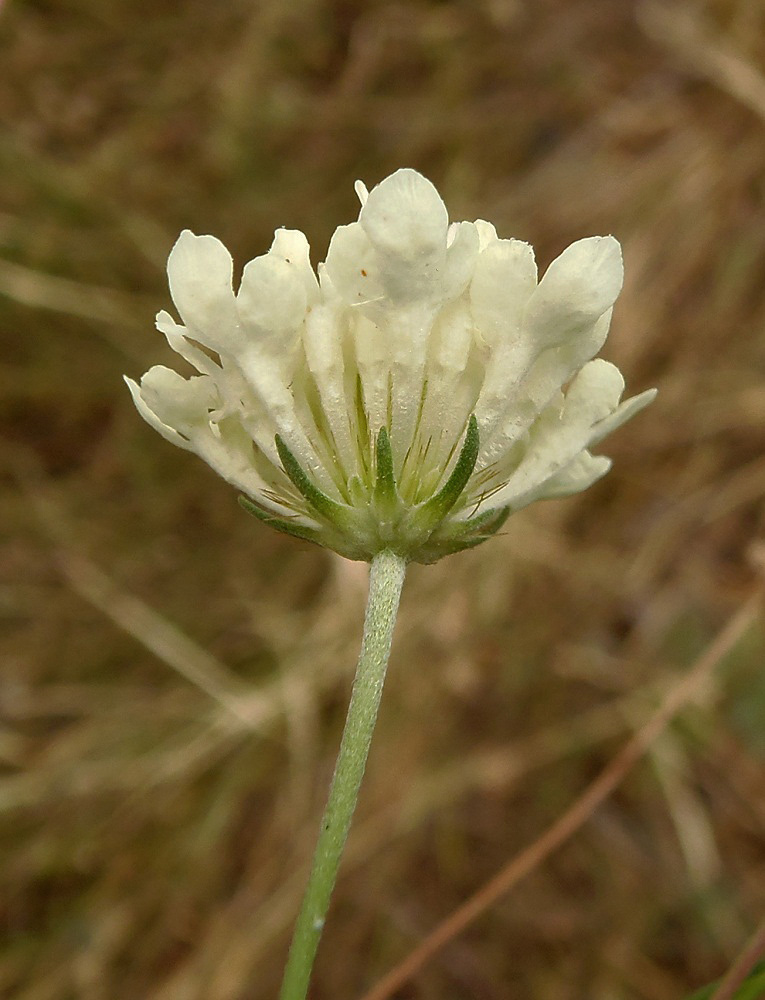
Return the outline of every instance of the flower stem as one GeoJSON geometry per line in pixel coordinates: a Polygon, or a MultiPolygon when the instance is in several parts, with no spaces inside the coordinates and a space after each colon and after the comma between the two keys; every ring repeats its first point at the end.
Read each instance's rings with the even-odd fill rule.
{"type": "Polygon", "coordinates": [[[405,570],[405,561],[390,550],[376,554],[371,564],[368,597],[361,650],[340,748],[316,847],[311,872],[294,932],[280,994],[280,1000],[306,1000],[313,965],[364,772],[380,702],[405,570]]]}

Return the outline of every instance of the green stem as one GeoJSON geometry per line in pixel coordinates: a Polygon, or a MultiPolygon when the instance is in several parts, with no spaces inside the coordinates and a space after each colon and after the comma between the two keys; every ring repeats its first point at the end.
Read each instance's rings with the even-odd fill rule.
{"type": "Polygon", "coordinates": [[[379,707],[405,571],[405,560],[390,551],[383,551],[375,556],[371,564],[368,597],[361,650],[345,725],[328,799],[321,825],[311,872],[294,932],[279,1000],[306,1000],[313,965],[363,776],[379,707]]]}

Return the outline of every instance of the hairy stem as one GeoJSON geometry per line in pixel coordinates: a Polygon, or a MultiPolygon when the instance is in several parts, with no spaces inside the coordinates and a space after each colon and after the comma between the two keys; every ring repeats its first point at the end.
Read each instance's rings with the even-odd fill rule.
{"type": "Polygon", "coordinates": [[[405,571],[405,561],[393,552],[383,551],[375,556],[371,565],[368,597],[361,650],[335,771],[322,821],[309,879],[295,928],[279,1000],[306,1000],[313,965],[363,776],[379,707],[405,571]]]}

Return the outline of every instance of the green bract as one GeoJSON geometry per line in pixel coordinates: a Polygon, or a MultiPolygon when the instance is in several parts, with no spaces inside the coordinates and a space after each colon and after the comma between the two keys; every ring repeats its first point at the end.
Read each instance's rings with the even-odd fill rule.
{"type": "Polygon", "coordinates": [[[477,545],[499,529],[509,514],[508,508],[488,512],[459,521],[447,522],[446,517],[458,502],[474,469],[478,453],[479,435],[475,417],[471,416],[459,458],[447,482],[431,498],[413,506],[406,505],[397,491],[389,436],[385,427],[379,431],[376,447],[376,477],[373,485],[365,491],[361,483],[356,506],[338,504],[315,487],[281,438],[277,437],[276,442],[285,472],[312,509],[320,527],[312,530],[273,516],[245,497],[240,497],[241,506],[262,521],[288,534],[323,545],[350,559],[370,561],[380,551],[388,549],[409,560],[431,563],[448,554],[477,545]]]}

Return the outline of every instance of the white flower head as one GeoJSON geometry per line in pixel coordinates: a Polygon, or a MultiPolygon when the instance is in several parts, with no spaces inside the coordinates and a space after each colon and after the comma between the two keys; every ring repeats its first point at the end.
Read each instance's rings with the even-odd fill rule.
{"type": "Polygon", "coordinates": [[[493,226],[482,221],[449,224],[446,207],[433,185],[413,169],[400,169],[369,191],[359,182],[356,189],[363,204],[357,221],[337,229],[317,278],[310,266],[308,240],[298,231],[278,229],[269,252],[246,264],[238,293],[232,290],[232,257],[217,238],[182,232],[167,261],[170,289],[184,326],[161,311],[156,324],[173,348],[199,372],[188,380],[163,366],[150,369],[139,384],[127,379],[140,414],[169,441],[196,453],[243,493],[245,508],[279,529],[327,546],[349,558],[368,560],[385,548],[422,563],[479,543],[496,531],[508,515],[537,499],[566,496],[585,489],[609,470],[609,459],[592,455],[588,449],[651,401],[654,389],[620,403],[624,382],[616,366],[595,357],[604,341],[623,277],[620,246],[611,236],[576,241],[557,258],[538,282],[533,249],[522,241],[498,238],[493,226]]]}

